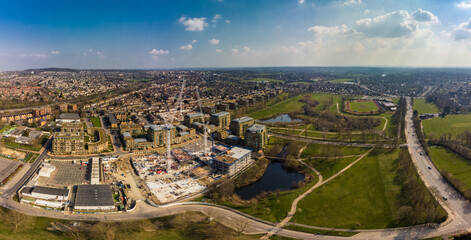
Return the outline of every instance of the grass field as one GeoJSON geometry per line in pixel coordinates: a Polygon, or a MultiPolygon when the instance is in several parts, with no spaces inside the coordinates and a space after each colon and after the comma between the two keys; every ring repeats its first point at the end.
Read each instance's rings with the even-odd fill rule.
{"type": "Polygon", "coordinates": [[[314,168],[320,172],[324,179],[327,179],[335,174],[344,168],[357,159],[359,158],[357,157],[346,157],[348,158],[330,159],[315,159],[305,160],[305,162],[309,164],[314,168]]]}
{"type": "Polygon", "coordinates": [[[355,112],[373,112],[378,111],[378,108],[374,102],[370,101],[350,101],[349,104],[350,111],[355,112]]]}
{"type": "Polygon", "coordinates": [[[334,83],[343,83],[350,82],[354,82],[354,80],[349,78],[345,78],[341,79],[337,79],[327,81],[329,82],[334,83]]]}
{"type": "Polygon", "coordinates": [[[285,227],[287,229],[304,232],[317,234],[321,235],[336,236],[342,236],[347,237],[352,236],[358,234],[358,232],[353,232],[355,231],[350,232],[342,231],[335,231],[319,229],[309,228],[304,227],[295,225],[289,225],[285,227]]]}
{"type": "MultiPolygon", "coordinates": [[[[150,231],[147,231],[136,229],[128,231],[128,233],[124,233],[118,229],[116,230],[114,239],[160,239],[171,240],[194,239],[197,234],[201,240],[210,236],[209,232],[217,233],[220,237],[225,235],[230,239],[260,239],[260,235],[237,235],[233,230],[219,224],[216,221],[195,223],[193,225],[186,228],[172,228],[170,223],[174,217],[171,216],[157,219],[162,223],[160,227],[156,227],[150,231]]],[[[69,221],[40,217],[34,217],[30,228],[20,229],[14,232],[5,224],[0,225],[0,239],[5,240],[35,240],[39,239],[44,240],[50,240],[77,239],[68,234],[56,231],[50,231],[47,229],[50,223],[54,222],[67,223],[69,221]]],[[[94,235],[92,239],[106,239],[99,236],[94,235]]],[[[89,238],[82,234],[81,239],[90,239],[90,235],[89,238]]],[[[130,221],[129,223],[139,226],[139,223],[130,221]]],[[[189,213],[193,215],[201,215],[198,213],[189,213]]],[[[117,228],[117,224],[113,223],[115,228],[117,228]]],[[[156,219],[152,219],[151,221],[156,221],[156,219]]]]}
{"type": "Polygon", "coordinates": [[[301,158],[317,157],[322,155],[324,151],[325,152],[332,152],[336,151],[340,152],[343,156],[356,155],[360,155],[366,152],[369,148],[356,147],[346,146],[337,146],[321,144],[310,143],[306,148],[301,155],[301,158]]]}
{"type": "MultiPolygon", "coordinates": [[[[301,111],[302,107],[303,107],[304,103],[298,101],[305,95],[298,95],[298,96],[290,98],[284,101],[264,109],[260,111],[249,114],[249,116],[255,119],[268,118],[276,114],[281,113],[288,113],[297,112],[301,111]]],[[[341,97],[338,95],[319,93],[311,93],[310,96],[321,103],[315,109],[323,110],[336,111],[336,103],[341,102],[341,97]],[[329,101],[332,96],[333,104],[329,105],[323,104],[328,101],[329,101]]]]}
{"type": "Polygon", "coordinates": [[[448,115],[443,118],[439,117],[426,120],[422,121],[425,133],[428,138],[432,135],[438,137],[444,134],[450,133],[455,136],[467,130],[471,131],[471,114],[461,114],[459,115],[448,115]]]}
{"type": "Polygon", "coordinates": [[[278,222],[285,218],[291,207],[292,202],[301,194],[308,190],[311,187],[318,181],[317,176],[308,184],[306,186],[288,191],[285,191],[277,193],[273,193],[268,196],[262,199],[256,204],[248,206],[237,206],[231,203],[225,203],[225,205],[243,212],[256,217],[269,221],[274,222],[278,222]]]}
{"type": "Polygon", "coordinates": [[[398,210],[396,205],[395,200],[400,193],[400,187],[395,183],[396,169],[394,165],[394,161],[398,155],[398,150],[391,153],[384,153],[377,155],[369,155],[338,177],[325,185],[315,190],[305,198],[299,202],[298,207],[300,210],[294,216],[292,221],[313,226],[343,228],[387,228],[396,215],[398,210]]]}
{"type": "Polygon", "coordinates": [[[470,190],[471,186],[471,162],[463,158],[457,154],[453,152],[442,147],[430,147],[429,149],[431,158],[434,163],[438,169],[443,170],[452,174],[456,178],[463,182],[470,190]]]}
{"type": "Polygon", "coordinates": [[[427,103],[425,99],[414,99],[413,109],[417,111],[419,114],[430,113],[436,113],[441,111],[432,103],[427,103]]]}
{"type": "Polygon", "coordinates": [[[92,117],[90,118],[92,123],[94,127],[101,127],[101,125],[100,118],[98,117],[92,117]]]}

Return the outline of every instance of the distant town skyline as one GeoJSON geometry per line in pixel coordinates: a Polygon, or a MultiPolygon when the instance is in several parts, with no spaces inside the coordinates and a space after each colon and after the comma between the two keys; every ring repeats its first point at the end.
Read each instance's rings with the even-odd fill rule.
{"type": "Polygon", "coordinates": [[[420,0],[416,1],[354,0],[321,1],[307,0],[275,0],[245,1],[223,0],[196,0],[192,1],[84,1],[77,2],[61,1],[48,1],[2,2],[0,11],[0,71],[51,67],[89,69],[125,69],[198,68],[295,66],[386,66],[437,67],[471,67],[471,1],[420,0]]]}

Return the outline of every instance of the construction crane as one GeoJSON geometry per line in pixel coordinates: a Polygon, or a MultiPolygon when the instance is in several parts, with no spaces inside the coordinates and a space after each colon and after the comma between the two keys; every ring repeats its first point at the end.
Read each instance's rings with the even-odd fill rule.
{"type": "Polygon", "coordinates": [[[186,80],[184,77],[183,79],[180,92],[179,97],[179,101],[180,115],[182,118],[183,114],[183,100],[182,98],[185,85],[186,80]]]}
{"type": "Polygon", "coordinates": [[[204,141],[204,156],[207,156],[207,128],[206,126],[204,114],[202,110],[200,96],[199,92],[199,88],[197,86],[196,90],[197,94],[197,100],[199,108],[201,114],[203,114],[203,118],[202,119],[203,123],[204,141]]]}

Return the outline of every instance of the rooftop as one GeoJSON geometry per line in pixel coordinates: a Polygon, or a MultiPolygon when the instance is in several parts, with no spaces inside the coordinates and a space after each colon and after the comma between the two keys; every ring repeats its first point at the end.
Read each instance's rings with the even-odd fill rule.
{"type": "Polygon", "coordinates": [[[84,136],[83,132],[57,132],[54,134],[54,138],[66,138],[79,137],[83,138],[84,136]]]}
{"type": "Polygon", "coordinates": [[[261,132],[266,129],[265,125],[255,124],[254,124],[248,128],[247,127],[247,131],[252,132],[261,132]]]}
{"type": "Polygon", "coordinates": [[[121,135],[123,135],[123,138],[130,137],[132,137],[130,133],[129,132],[125,132],[121,135]]]}
{"type": "Polygon", "coordinates": [[[32,190],[31,193],[44,194],[48,195],[63,196],[68,196],[69,194],[69,190],[67,189],[52,188],[39,186],[35,186],[32,190]]]}
{"type": "Polygon", "coordinates": [[[235,119],[232,120],[232,122],[238,123],[242,123],[250,121],[254,120],[253,119],[253,118],[246,116],[243,117],[235,119]]]}
{"type": "Polygon", "coordinates": [[[229,113],[224,111],[216,113],[215,113],[210,116],[217,117],[219,117],[217,118],[229,115],[229,113]]]}
{"type": "Polygon", "coordinates": [[[148,141],[144,138],[137,138],[133,140],[136,142],[134,143],[139,143],[146,142],[148,141]]]}
{"type": "Polygon", "coordinates": [[[80,117],[78,113],[62,113],[61,115],[60,113],[59,119],[63,119],[76,120],[80,120],[80,117]]]}
{"type": "Polygon", "coordinates": [[[252,152],[252,150],[235,146],[236,147],[231,148],[229,155],[234,158],[239,159],[252,152]]]}
{"type": "Polygon", "coordinates": [[[75,202],[75,206],[86,207],[91,206],[89,207],[100,206],[114,206],[114,203],[111,190],[111,186],[107,185],[78,185],[77,190],[75,202]]]}
{"type": "Polygon", "coordinates": [[[198,113],[186,114],[185,117],[194,118],[199,117],[201,117],[205,116],[201,113],[197,112],[198,113]]]}

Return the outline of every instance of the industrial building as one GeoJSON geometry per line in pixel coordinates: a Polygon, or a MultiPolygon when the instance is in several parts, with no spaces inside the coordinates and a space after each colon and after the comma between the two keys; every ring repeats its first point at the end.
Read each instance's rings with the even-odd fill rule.
{"type": "Polygon", "coordinates": [[[258,124],[254,124],[248,128],[247,129],[245,133],[245,145],[255,151],[263,150],[268,144],[268,134],[265,126],[263,125],[258,124]]]}
{"type": "Polygon", "coordinates": [[[92,185],[96,185],[100,183],[100,161],[98,157],[93,157],[92,160],[92,168],[90,177],[91,183],[92,185]]]}
{"type": "Polygon", "coordinates": [[[20,200],[22,203],[26,203],[46,207],[61,209],[69,199],[69,189],[61,188],[54,188],[38,186],[32,187],[24,187],[19,193],[20,200]]]}
{"type": "Polygon", "coordinates": [[[248,127],[254,124],[254,119],[246,116],[244,116],[244,117],[233,119],[230,124],[230,129],[234,135],[244,138],[244,134],[248,127]]]}
{"type": "Polygon", "coordinates": [[[74,206],[74,210],[83,210],[100,211],[104,210],[106,211],[115,210],[115,205],[113,199],[111,185],[78,185],[77,188],[74,206]]]}

